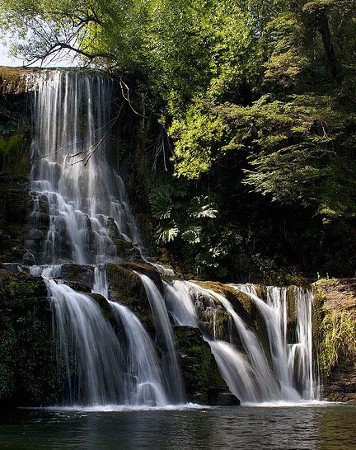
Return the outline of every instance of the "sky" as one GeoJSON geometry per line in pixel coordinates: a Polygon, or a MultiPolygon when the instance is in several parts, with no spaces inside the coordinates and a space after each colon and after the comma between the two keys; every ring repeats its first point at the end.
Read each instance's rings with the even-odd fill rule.
{"type": "Polygon", "coordinates": [[[15,58],[9,56],[9,52],[7,48],[1,43],[0,44],[0,66],[21,66],[23,65],[23,61],[19,59],[15,58]]]}
{"type": "MultiPolygon", "coordinates": [[[[21,59],[13,57],[9,55],[9,49],[5,46],[3,42],[0,41],[0,66],[10,66],[14,67],[23,66],[25,63],[25,61],[21,59]]],[[[69,67],[75,65],[72,58],[54,59],[42,64],[43,67],[69,67]]],[[[31,67],[35,67],[40,65],[40,62],[35,64],[31,65],[31,67]]]]}

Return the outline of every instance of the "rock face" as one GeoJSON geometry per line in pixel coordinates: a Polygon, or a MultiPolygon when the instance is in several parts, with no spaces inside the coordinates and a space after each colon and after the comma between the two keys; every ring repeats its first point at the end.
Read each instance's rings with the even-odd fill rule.
{"type": "Polygon", "coordinates": [[[16,274],[0,268],[0,405],[15,406],[36,406],[53,403],[58,399],[60,388],[57,369],[56,348],[52,333],[52,314],[45,284],[42,279],[32,277],[24,272],[16,274]]]}
{"type": "Polygon", "coordinates": [[[110,263],[106,265],[106,273],[108,281],[109,292],[108,293],[110,300],[118,302],[125,306],[129,307],[132,312],[134,312],[152,337],[155,337],[155,328],[149,302],[146,295],[146,292],[139,276],[131,270],[129,270],[120,264],[114,264],[110,263]]]}
{"type": "Polygon", "coordinates": [[[0,262],[11,262],[22,263],[25,252],[25,241],[28,231],[29,216],[32,210],[32,200],[29,194],[30,152],[30,105],[27,98],[29,94],[25,92],[26,84],[22,76],[26,71],[21,69],[7,68],[1,67],[0,72],[0,199],[0,262]]]}
{"type": "Polygon", "coordinates": [[[319,280],[314,286],[316,318],[314,323],[319,336],[319,353],[323,378],[323,397],[329,400],[356,403],[356,278],[352,279],[341,279],[319,280]]]}
{"type": "Polygon", "coordinates": [[[25,238],[29,230],[28,221],[31,210],[31,199],[28,193],[28,183],[20,178],[0,174],[0,196],[1,200],[0,207],[0,261],[11,263],[18,262],[22,262],[23,258],[26,253],[25,246],[25,238]]]}
{"type": "Polygon", "coordinates": [[[225,382],[219,373],[215,360],[212,354],[208,343],[204,341],[201,331],[199,329],[185,326],[174,327],[177,351],[188,401],[198,402],[213,405],[239,405],[240,401],[230,392],[225,382]]]}

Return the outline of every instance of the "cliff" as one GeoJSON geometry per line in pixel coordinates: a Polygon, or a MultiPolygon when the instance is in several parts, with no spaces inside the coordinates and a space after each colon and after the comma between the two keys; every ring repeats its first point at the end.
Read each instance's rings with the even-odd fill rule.
{"type": "Polygon", "coordinates": [[[323,279],[314,284],[315,296],[316,302],[321,308],[321,312],[319,324],[319,338],[320,342],[319,352],[320,364],[323,377],[323,395],[327,400],[349,402],[356,403],[356,278],[350,279],[333,279],[327,280],[323,279]]]}
{"type": "MultiPolygon", "coordinates": [[[[0,73],[0,194],[1,198],[0,217],[0,262],[6,264],[2,266],[0,289],[1,298],[0,308],[3,315],[0,324],[0,398],[2,402],[18,404],[37,404],[53,402],[59,390],[54,361],[54,347],[50,327],[51,314],[43,283],[27,274],[28,268],[23,267],[24,272],[18,272],[16,266],[30,263],[26,249],[30,241],[35,241],[45,237],[48,226],[48,212],[39,211],[45,216],[44,227],[29,235],[29,218],[34,205],[29,190],[31,126],[31,93],[26,92],[25,69],[1,68],[0,73]],[[37,377],[43,366],[47,368],[49,377],[37,377]],[[47,359],[41,351],[43,347],[47,349],[48,360],[44,366],[41,358],[47,359]]],[[[319,280],[315,285],[314,332],[313,337],[318,350],[324,386],[323,396],[331,400],[356,402],[356,279],[351,279],[319,280]]],[[[182,366],[186,367],[184,378],[191,388],[190,399],[208,398],[223,384],[216,372],[216,367],[206,343],[202,341],[202,336],[190,329],[176,328],[175,335],[182,366]],[[204,365],[215,375],[212,385],[200,368],[204,365]],[[196,375],[195,380],[191,380],[191,373],[196,375]]],[[[119,301],[132,309],[155,339],[155,333],[152,317],[143,288],[131,267],[113,265],[107,269],[111,276],[111,296],[114,301],[119,301]]],[[[263,347],[267,349],[266,332],[262,318],[247,296],[236,299],[232,289],[220,283],[209,282],[201,285],[222,294],[228,298],[250,327],[255,328],[263,347]]],[[[221,305],[215,308],[203,295],[200,301],[202,305],[201,319],[206,335],[232,341],[237,347],[241,346],[238,337],[229,331],[229,316],[221,305]]],[[[60,275],[76,290],[90,292],[92,285],[74,273],[69,275],[60,275]]],[[[120,240],[116,245],[127,245],[123,252],[125,260],[135,260],[138,253],[131,256],[132,248],[120,240]]],[[[107,309],[107,305],[100,296],[96,300],[107,309]]],[[[132,189],[132,195],[139,197],[143,193],[132,189]]],[[[280,281],[271,272],[271,283],[280,281]]],[[[74,268],[63,265],[61,269],[69,271],[74,268]]],[[[261,287],[261,296],[265,295],[265,289],[261,287]]],[[[219,271],[212,265],[217,276],[219,271]]],[[[129,146],[122,145],[128,152],[129,146]]],[[[242,258],[234,257],[239,263],[242,258]]],[[[143,161],[136,161],[137,166],[143,161]]]]}

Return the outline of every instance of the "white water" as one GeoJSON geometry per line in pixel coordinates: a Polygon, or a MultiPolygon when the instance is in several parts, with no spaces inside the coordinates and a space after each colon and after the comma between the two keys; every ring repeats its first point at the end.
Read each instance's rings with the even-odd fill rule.
{"type": "Polygon", "coordinates": [[[253,370],[246,357],[230,344],[224,341],[212,340],[208,341],[209,344],[218,366],[222,376],[228,385],[231,392],[243,402],[257,402],[261,401],[258,386],[255,381],[253,370]]]}
{"type": "Polygon", "coordinates": [[[252,367],[254,376],[256,378],[257,392],[255,392],[255,396],[261,401],[281,399],[281,395],[278,383],[277,383],[274,375],[270,368],[264,351],[257,337],[246,325],[234,310],[231,304],[227,299],[211,290],[207,290],[209,294],[217,298],[230,314],[233,319],[241,340],[242,345],[252,367]]]}
{"type": "Polygon", "coordinates": [[[191,283],[185,281],[175,280],[172,283],[164,282],[165,295],[164,296],[167,306],[167,308],[173,320],[176,325],[198,327],[198,320],[191,297],[190,287],[191,283]]]}
{"type": "MultiPolygon", "coordinates": [[[[32,146],[32,188],[34,200],[31,236],[35,236],[43,231],[44,216],[49,212],[49,225],[43,248],[39,251],[31,240],[29,247],[36,250],[38,262],[47,266],[32,266],[31,274],[45,277],[54,308],[60,361],[64,359],[66,384],[63,400],[66,404],[100,405],[115,403],[134,405],[163,406],[169,403],[162,379],[162,375],[151,339],[136,316],[122,305],[110,302],[110,306],[123,329],[125,350],[121,345],[111,325],[93,299],[86,295],[80,294],[64,284],[57,284],[52,278],[61,276],[61,263],[95,264],[120,260],[115,244],[116,240],[123,239],[137,244],[140,240],[137,228],[129,207],[122,179],[113,171],[109,162],[108,142],[112,125],[110,114],[112,82],[108,76],[72,71],[45,71],[35,81],[34,124],[35,134],[32,146]]],[[[95,265],[93,292],[99,293],[108,299],[108,287],[104,265],[95,265]]],[[[182,394],[175,398],[180,403],[183,398],[182,394]]],[[[170,338],[168,349],[172,347],[174,341],[170,338]]]]}
{"type": "MultiPolygon", "coordinates": [[[[173,285],[165,284],[166,291],[169,290],[169,295],[166,295],[167,307],[175,322],[182,325],[198,324],[206,315],[201,310],[204,306],[195,298],[200,294],[217,299],[228,311],[238,332],[245,353],[241,353],[233,344],[223,341],[214,339],[204,337],[210,346],[222,375],[232,392],[245,403],[249,403],[278,404],[278,402],[297,403],[307,400],[311,401],[319,399],[318,382],[314,375],[312,353],[312,296],[311,292],[300,288],[296,288],[297,317],[296,344],[287,344],[287,307],[286,288],[267,287],[267,303],[258,297],[255,288],[251,285],[230,285],[236,289],[250,296],[260,311],[266,323],[271,359],[271,364],[256,335],[247,326],[233,308],[231,303],[227,299],[213,291],[201,287],[191,282],[174,281],[173,285]]],[[[210,315],[214,324],[216,320],[216,306],[213,300],[208,308],[215,310],[210,315]]]]}
{"type": "MultiPolygon", "coordinates": [[[[117,162],[110,159],[109,145],[111,130],[114,123],[110,113],[113,86],[110,78],[103,74],[74,71],[45,71],[35,81],[34,125],[35,135],[32,147],[32,190],[34,201],[34,209],[31,217],[32,225],[28,246],[35,262],[43,265],[31,267],[31,274],[45,277],[54,308],[59,359],[64,361],[66,383],[63,394],[63,403],[96,408],[108,404],[119,403],[128,407],[165,407],[171,403],[180,404],[185,400],[181,374],[174,346],[174,338],[170,317],[175,325],[200,327],[205,334],[221,372],[232,392],[245,402],[258,402],[282,399],[291,401],[317,398],[316,388],[318,384],[313,371],[311,317],[312,299],[309,291],[298,291],[296,344],[287,344],[287,316],[285,291],[269,287],[267,304],[257,297],[251,287],[235,286],[249,295],[260,310],[266,322],[269,339],[272,365],[267,359],[263,349],[256,336],[246,325],[234,310],[230,302],[220,295],[189,282],[175,280],[171,284],[164,282],[164,297],[150,278],[139,274],[149,299],[156,328],[156,338],[162,351],[162,371],[152,340],[136,316],[126,307],[113,302],[106,304],[112,310],[117,322],[116,328],[105,318],[99,306],[90,296],[78,293],[64,284],[57,284],[52,279],[60,276],[62,262],[95,265],[93,291],[109,299],[105,262],[121,260],[116,244],[120,240],[131,241],[140,251],[143,259],[148,260],[140,243],[140,236],[128,203],[123,181],[112,168],[117,162]],[[216,339],[217,300],[228,311],[239,335],[245,355],[231,344],[216,339]],[[208,334],[206,325],[212,323],[208,334]],[[49,225],[46,220],[49,211],[49,225]]],[[[162,271],[162,266],[155,264],[162,271]]]]}
{"type": "Polygon", "coordinates": [[[50,222],[42,258],[39,263],[46,262],[52,264],[71,261],[81,264],[100,263],[119,258],[114,241],[119,238],[138,243],[140,240],[136,224],[129,207],[123,181],[108,163],[108,143],[113,120],[110,116],[110,109],[112,93],[112,81],[108,76],[100,74],[84,74],[78,71],[57,71],[44,71],[36,78],[34,110],[34,126],[35,134],[32,146],[32,189],[35,200],[35,208],[32,215],[34,231],[48,205],[50,222]]]}
{"type": "Polygon", "coordinates": [[[127,395],[123,371],[123,360],[120,345],[110,324],[104,317],[98,305],[89,296],[75,292],[69,287],[63,284],[57,284],[48,278],[47,283],[55,313],[55,325],[58,342],[58,357],[64,360],[66,371],[66,391],[63,397],[64,404],[74,404],[97,405],[111,403],[122,403],[127,399],[127,395]]]}
{"type": "Polygon", "coordinates": [[[170,401],[174,403],[183,403],[185,397],[181,373],[175,350],[173,332],[166,307],[163,297],[154,282],[147,276],[136,272],[140,278],[145,288],[146,292],[151,308],[156,328],[157,338],[160,342],[161,347],[163,348],[162,361],[163,370],[165,375],[165,379],[170,395],[170,401]]]}
{"type": "Polygon", "coordinates": [[[297,312],[296,316],[297,322],[296,338],[297,344],[287,344],[287,324],[288,314],[287,307],[286,288],[280,288],[269,286],[267,290],[267,303],[258,297],[255,288],[251,285],[230,285],[236,289],[248,295],[254,302],[260,311],[265,321],[268,335],[273,369],[279,381],[284,400],[297,401],[302,399],[315,400],[320,398],[319,383],[314,374],[313,365],[312,342],[312,307],[313,295],[308,289],[296,288],[295,299],[297,312]]]}
{"type": "Polygon", "coordinates": [[[115,312],[122,323],[126,334],[127,345],[125,354],[126,362],[126,370],[131,380],[131,391],[129,397],[130,405],[143,405],[162,406],[170,404],[166,394],[161,372],[156,354],[151,339],[139,320],[127,307],[114,302],[110,302],[111,307],[115,312]]]}

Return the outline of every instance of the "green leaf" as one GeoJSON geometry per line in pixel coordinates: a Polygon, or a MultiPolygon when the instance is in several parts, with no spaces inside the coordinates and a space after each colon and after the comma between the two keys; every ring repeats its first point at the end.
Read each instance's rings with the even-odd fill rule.
{"type": "Polygon", "coordinates": [[[149,199],[152,213],[154,217],[161,220],[164,219],[170,219],[173,205],[170,195],[169,190],[164,188],[155,190],[149,194],[149,199]]]}
{"type": "Polygon", "coordinates": [[[216,218],[218,211],[213,203],[209,202],[209,198],[206,196],[201,196],[197,197],[194,197],[191,202],[188,211],[189,216],[193,218],[216,218]]]}
{"type": "Polygon", "coordinates": [[[179,229],[173,224],[170,225],[166,227],[159,227],[156,234],[157,240],[160,243],[166,244],[172,241],[177,237],[179,233],[179,229]]]}

